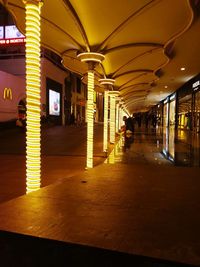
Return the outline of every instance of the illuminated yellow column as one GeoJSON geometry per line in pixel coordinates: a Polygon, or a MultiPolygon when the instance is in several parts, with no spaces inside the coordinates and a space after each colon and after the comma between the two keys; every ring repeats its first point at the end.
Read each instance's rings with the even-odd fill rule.
{"type": "Polygon", "coordinates": [[[119,103],[116,103],[116,119],[115,132],[118,133],[119,131],[119,103]]]}
{"type": "Polygon", "coordinates": [[[118,92],[116,91],[111,91],[109,92],[110,100],[110,143],[114,144],[115,142],[115,131],[116,115],[116,99],[115,99],[118,94],[118,92]]]}
{"type": "Polygon", "coordinates": [[[115,140],[115,98],[114,96],[110,96],[110,143],[114,144],[115,140]]]}
{"type": "Polygon", "coordinates": [[[87,158],[86,167],[88,168],[92,168],[93,166],[93,135],[94,129],[93,131],[94,123],[94,101],[93,103],[94,97],[94,74],[92,71],[88,71],[88,78],[87,97],[87,158]]]}
{"type": "Polygon", "coordinates": [[[77,56],[82,62],[87,62],[88,64],[88,69],[89,67],[88,73],[87,102],[87,115],[86,113],[87,119],[87,151],[86,168],[93,168],[93,141],[94,129],[93,131],[94,125],[94,69],[96,64],[101,62],[104,58],[104,55],[97,53],[88,52],[86,53],[82,53],[77,56]]]}
{"type": "Polygon", "coordinates": [[[28,193],[40,189],[41,171],[41,141],[40,118],[40,55],[40,11],[42,4],[42,2],[38,0],[26,0],[22,2],[24,2],[26,11],[26,92],[27,112],[26,117],[27,121],[26,134],[26,192],[28,193]]]}
{"type": "Polygon", "coordinates": [[[123,101],[121,99],[119,102],[119,129],[121,130],[122,125],[124,124],[123,119],[123,113],[122,115],[123,111],[122,106],[123,105],[123,101]]]}
{"type": "Polygon", "coordinates": [[[122,123],[122,116],[121,109],[121,105],[119,102],[119,131],[121,129],[122,123]]]}
{"type": "Polygon", "coordinates": [[[103,141],[103,150],[106,154],[107,153],[108,145],[108,92],[106,89],[104,92],[104,126],[103,141]]]}
{"type": "Polygon", "coordinates": [[[105,85],[104,98],[104,124],[103,141],[103,150],[106,154],[107,153],[108,147],[108,94],[109,86],[114,84],[115,80],[107,78],[104,78],[99,80],[100,84],[105,85]]]}

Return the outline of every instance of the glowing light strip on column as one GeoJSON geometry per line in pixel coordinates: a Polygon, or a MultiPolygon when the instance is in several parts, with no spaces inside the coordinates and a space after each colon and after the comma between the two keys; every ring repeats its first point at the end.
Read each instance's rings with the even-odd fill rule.
{"type": "Polygon", "coordinates": [[[119,130],[119,105],[117,102],[116,107],[116,122],[115,127],[116,129],[115,130],[117,134],[119,130]]]}
{"type": "Polygon", "coordinates": [[[87,158],[86,167],[89,168],[93,168],[93,142],[94,128],[93,130],[94,122],[94,105],[93,101],[94,93],[94,74],[92,71],[88,71],[88,91],[87,110],[87,158]]]}
{"type": "Polygon", "coordinates": [[[27,179],[26,186],[26,192],[28,193],[36,190],[40,188],[41,164],[41,153],[40,142],[41,138],[40,127],[40,13],[41,3],[37,1],[36,2],[27,0],[25,1],[26,9],[26,74],[27,114],[27,120],[26,143],[26,175],[27,179]]]}
{"type": "Polygon", "coordinates": [[[110,96],[110,143],[115,143],[115,96],[111,95],[110,96]]]}
{"type": "Polygon", "coordinates": [[[88,89],[87,110],[87,153],[86,168],[92,168],[93,166],[93,142],[94,128],[93,130],[94,122],[94,105],[93,100],[94,86],[94,74],[92,70],[94,70],[95,66],[97,63],[101,63],[101,61],[105,59],[105,56],[102,54],[94,52],[85,52],[77,55],[78,58],[83,62],[87,62],[88,64],[89,71],[88,72],[88,89]]]}
{"type": "Polygon", "coordinates": [[[104,132],[103,147],[103,151],[106,152],[107,152],[108,146],[108,92],[106,89],[104,92],[104,132]]]}
{"type": "Polygon", "coordinates": [[[122,123],[122,119],[121,106],[119,104],[119,130],[121,130],[122,123]]]}

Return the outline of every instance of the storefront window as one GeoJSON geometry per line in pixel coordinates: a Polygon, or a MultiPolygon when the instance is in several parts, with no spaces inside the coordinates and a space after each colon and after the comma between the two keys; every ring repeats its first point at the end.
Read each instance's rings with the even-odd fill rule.
{"type": "Polygon", "coordinates": [[[200,91],[199,91],[195,93],[195,101],[194,116],[194,127],[197,132],[199,132],[200,130],[200,91]]]}
{"type": "Polygon", "coordinates": [[[192,106],[192,95],[187,95],[179,100],[178,115],[178,124],[179,128],[183,129],[187,129],[190,130],[192,125],[192,114],[191,110],[192,106]]]}
{"type": "Polygon", "coordinates": [[[166,128],[168,126],[169,116],[169,103],[165,103],[167,104],[164,104],[163,113],[163,124],[166,128]]]}
{"type": "Polygon", "coordinates": [[[169,121],[170,125],[175,125],[175,104],[176,104],[175,100],[174,100],[170,102],[169,115],[169,121]]]}

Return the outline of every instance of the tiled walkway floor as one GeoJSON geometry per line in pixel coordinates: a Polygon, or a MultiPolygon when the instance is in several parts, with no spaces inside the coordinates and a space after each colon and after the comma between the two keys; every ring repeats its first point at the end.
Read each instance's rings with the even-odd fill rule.
{"type": "MultiPolygon", "coordinates": [[[[76,126],[60,127],[58,126],[42,130],[42,159],[41,163],[42,167],[42,174],[41,183],[42,187],[56,182],[60,182],[66,178],[76,175],[84,171],[86,163],[86,127],[74,127],[76,126]]],[[[25,194],[26,190],[25,159],[25,133],[18,130],[21,129],[14,129],[0,132],[0,160],[1,164],[0,187],[0,203],[17,197],[25,194]]],[[[94,165],[96,166],[104,161],[104,155],[102,152],[103,143],[102,142],[102,125],[96,125],[94,135],[94,165]]]]}
{"type": "MultiPolygon", "coordinates": [[[[193,264],[200,266],[200,233],[199,229],[200,221],[199,211],[200,207],[200,197],[199,193],[200,183],[199,167],[175,166],[173,160],[169,161],[165,158],[165,154],[161,153],[166,147],[160,136],[153,133],[143,134],[135,133],[134,141],[127,147],[116,146],[106,163],[99,165],[95,168],[72,177],[68,177],[59,182],[43,188],[36,192],[18,198],[5,203],[0,206],[0,229],[35,236],[108,249],[118,251],[193,264]]],[[[121,144],[125,144],[122,139],[121,144]]]]}

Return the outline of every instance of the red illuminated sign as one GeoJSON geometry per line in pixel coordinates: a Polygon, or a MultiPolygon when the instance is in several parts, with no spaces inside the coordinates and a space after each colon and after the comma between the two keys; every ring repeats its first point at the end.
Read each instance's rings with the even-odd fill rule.
{"type": "Polygon", "coordinates": [[[8,25],[4,26],[0,26],[0,45],[6,45],[21,44],[25,43],[25,36],[20,32],[16,26],[17,25],[8,25]]]}
{"type": "Polygon", "coordinates": [[[26,39],[24,38],[15,38],[13,39],[0,39],[0,45],[4,45],[17,44],[22,44],[26,42],[26,39]]]}

